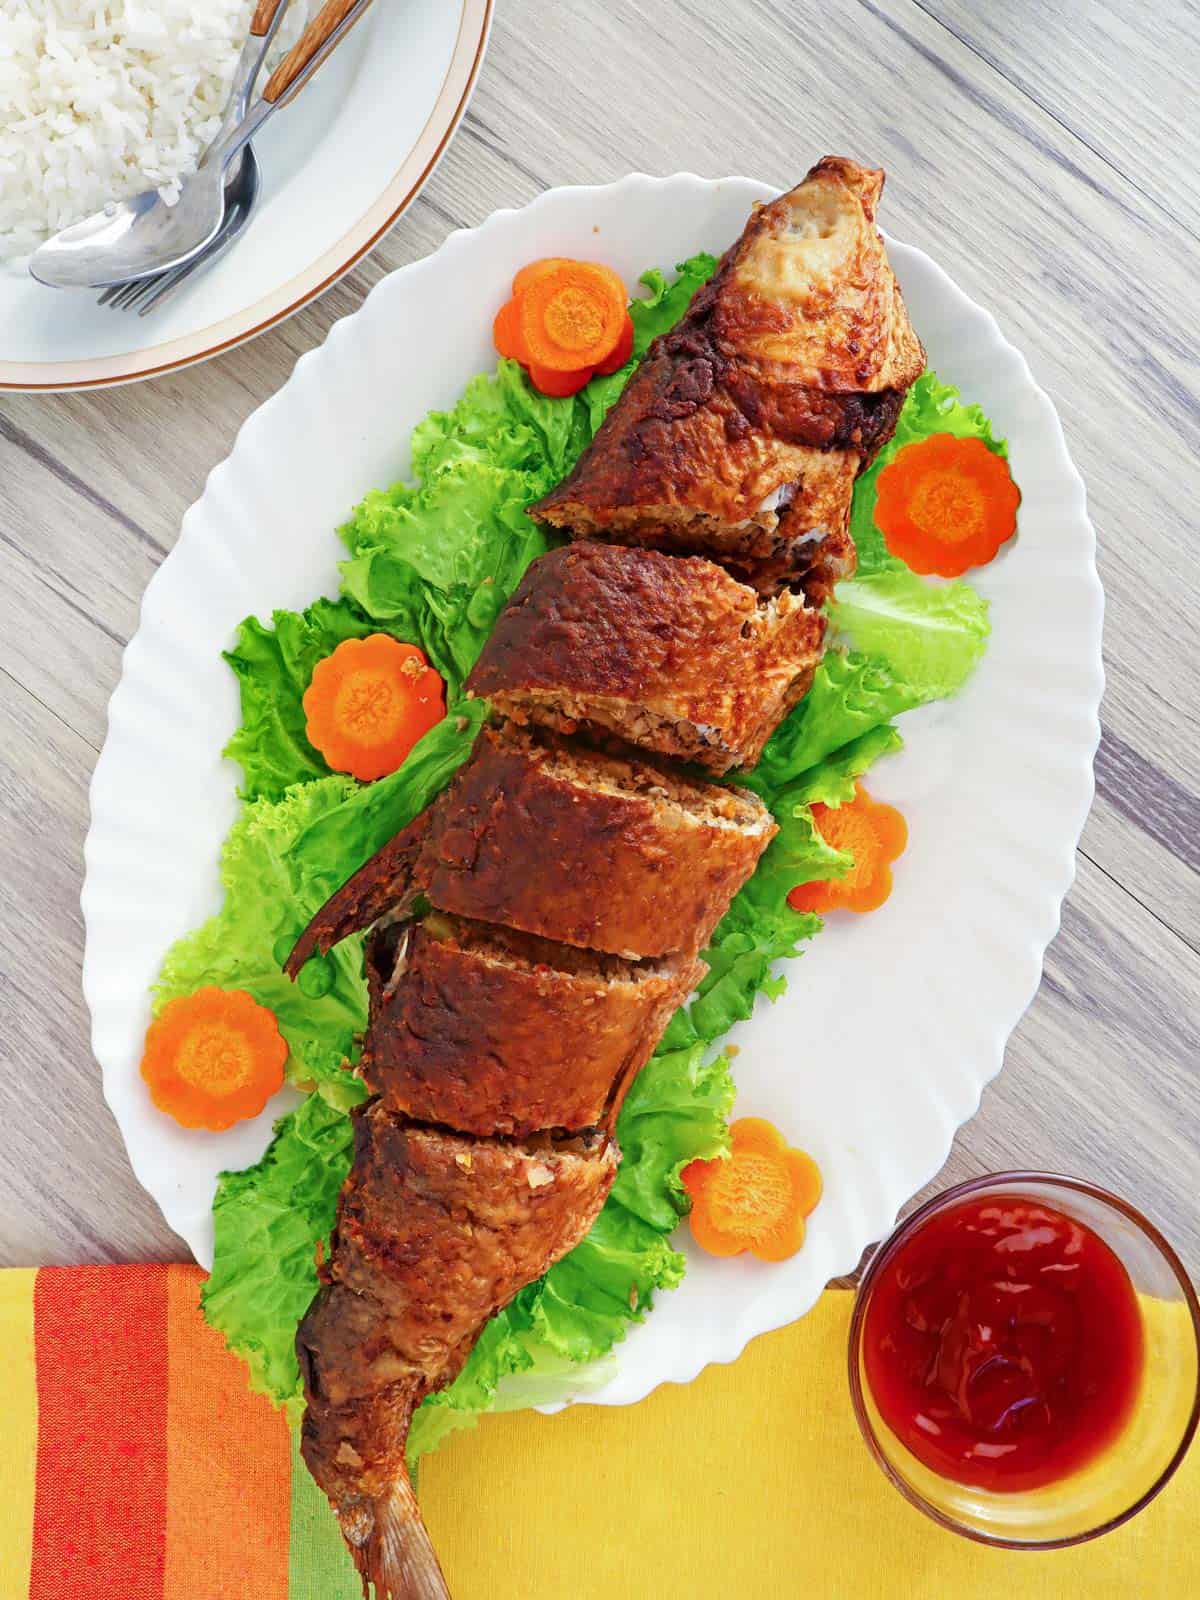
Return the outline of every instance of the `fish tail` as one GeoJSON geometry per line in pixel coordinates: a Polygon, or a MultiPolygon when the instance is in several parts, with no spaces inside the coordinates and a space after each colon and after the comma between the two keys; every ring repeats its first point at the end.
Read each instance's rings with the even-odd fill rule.
{"type": "Polygon", "coordinates": [[[375,1502],[373,1524],[369,1536],[362,1544],[351,1547],[364,1582],[364,1591],[373,1584],[376,1600],[452,1600],[407,1474],[402,1474],[385,1497],[375,1502]]]}

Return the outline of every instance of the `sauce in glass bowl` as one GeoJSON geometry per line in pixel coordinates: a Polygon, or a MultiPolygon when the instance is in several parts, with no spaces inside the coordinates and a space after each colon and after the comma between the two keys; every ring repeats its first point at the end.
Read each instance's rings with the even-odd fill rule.
{"type": "Polygon", "coordinates": [[[1079,1220],[1026,1195],[988,1194],[965,1200],[927,1218],[897,1249],[874,1282],[861,1337],[864,1374],[881,1417],[904,1446],[930,1470],[958,1482],[1000,1493],[1035,1490],[1079,1471],[1108,1448],[1124,1429],[1136,1405],[1144,1363],[1143,1327],[1137,1295],[1124,1264],[1099,1234],[1079,1220]]]}

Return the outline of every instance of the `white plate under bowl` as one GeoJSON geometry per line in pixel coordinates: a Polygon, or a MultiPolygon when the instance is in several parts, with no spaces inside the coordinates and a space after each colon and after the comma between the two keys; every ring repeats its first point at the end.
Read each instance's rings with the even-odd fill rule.
{"type": "Polygon", "coordinates": [[[255,216],[238,245],[146,319],[99,306],[92,292],[54,290],[30,279],[24,259],[0,263],[0,391],[66,390],[122,383],[183,367],[231,348],[291,315],[350,269],[412,202],[435,166],[467,106],[482,60],[495,0],[388,0],[373,7],[293,104],[283,109],[254,142],[263,171],[263,190],[255,216]]]}
{"type": "MultiPolygon", "coordinates": [[[[805,1314],[829,1278],[852,1269],[866,1245],[887,1233],[901,1205],[935,1173],[1001,1062],[1006,1040],[1036,990],[1091,798],[1100,695],[1102,598],[1082,482],[1069,460],[1056,412],[990,314],[970,301],[922,251],[893,242],[891,256],[932,367],[984,407],[1009,444],[1022,495],[1019,540],[973,579],[990,600],[994,636],[982,665],[961,697],[902,718],[906,749],[875,769],[871,790],[904,811],[911,834],[888,905],[869,917],[835,916],[790,971],[788,994],[737,1030],[737,1113],[767,1116],[818,1159],[827,1185],[802,1252],[781,1265],[711,1259],[690,1248],[688,1277],[620,1347],[618,1375],[588,1399],[621,1404],[737,1356],[751,1338],[805,1314]]],[[[452,404],[471,375],[492,365],[491,319],[517,267],[546,254],[603,258],[632,283],[644,268],[729,244],[766,188],[749,180],[632,176],[608,187],[559,189],[449,239],[432,257],[392,273],[249,420],[184,521],[179,543],[146,589],[139,629],[127,650],[91,792],[92,822],[86,846],[84,985],[106,1092],[138,1176],[205,1266],[213,1253],[210,1207],[218,1172],[256,1159],[283,1104],[222,1136],[184,1131],[152,1108],[138,1071],[151,983],[167,945],[218,908],[217,851],[235,815],[235,770],[219,756],[239,716],[234,678],[220,658],[241,618],[335,593],[340,548],[333,531],[364,492],[408,471],[408,432],[431,408],[452,404]]]]}

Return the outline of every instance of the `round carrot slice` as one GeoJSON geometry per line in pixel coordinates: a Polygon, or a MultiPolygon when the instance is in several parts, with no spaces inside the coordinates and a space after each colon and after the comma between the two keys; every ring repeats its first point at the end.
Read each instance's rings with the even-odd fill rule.
{"type": "Polygon", "coordinates": [[[518,294],[521,337],[532,362],[543,368],[564,372],[578,372],[610,357],[622,334],[627,313],[624,288],[616,274],[594,263],[568,262],[532,277],[518,294]]]}

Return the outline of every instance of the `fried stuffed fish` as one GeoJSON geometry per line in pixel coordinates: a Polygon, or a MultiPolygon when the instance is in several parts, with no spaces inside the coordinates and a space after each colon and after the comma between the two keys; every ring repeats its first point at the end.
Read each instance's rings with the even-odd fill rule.
{"type": "Polygon", "coordinates": [[[774,727],[809,688],[822,652],[826,617],[791,590],[765,599],[712,561],[584,541],[550,551],[533,562],[498,620],[468,680],[467,691],[488,698],[494,710],[514,720],[603,741],[605,736],[722,774],[736,766],[753,767],[774,727]]]}
{"type": "Polygon", "coordinates": [[[370,1007],[360,1070],[371,1097],[355,1115],[355,1150],[318,1292],[296,1340],[305,1387],[304,1458],[333,1505],[365,1586],[381,1600],[446,1600],[447,1590],[407,1476],[405,1448],[415,1406],[456,1377],[488,1319],[585,1236],[617,1172],[616,1119],[623,1097],[676,1011],[704,974],[703,948],[778,830],[754,792],[693,775],[753,764],[774,727],[808,690],[825,641],[824,599],[855,564],[848,517],[854,477],[891,434],[906,391],[924,364],[873,219],[883,175],[826,157],[797,189],[758,210],[679,326],[656,341],[571,476],[530,513],[579,541],[534,563],[504,612],[468,684],[494,712],[450,788],[347,881],[311,921],[286,964],[294,977],[311,954],[365,928],[370,1007]]]}
{"type": "Polygon", "coordinates": [[[764,803],[749,790],[695,781],[655,763],[614,755],[510,725],[483,728],[467,763],[432,806],[384,847],[321,908],[297,943],[285,969],[295,977],[309,956],[387,917],[405,914],[419,895],[439,911],[632,960],[699,951],[778,829],[764,803]]]}

